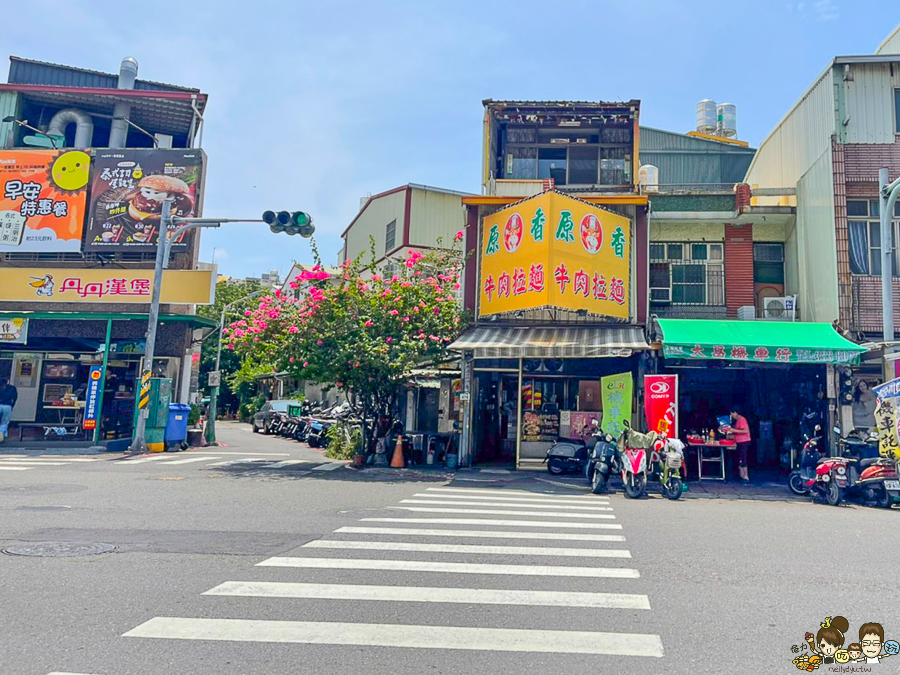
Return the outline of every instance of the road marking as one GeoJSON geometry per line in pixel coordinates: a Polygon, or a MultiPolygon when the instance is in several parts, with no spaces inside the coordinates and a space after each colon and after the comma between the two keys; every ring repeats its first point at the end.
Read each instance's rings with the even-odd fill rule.
{"type": "Polygon", "coordinates": [[[212,457],[191,457],[184,459],[169,461],[165,463],[167,466],[172,465],[178,465],[218,459],[221,459],[217,455],[212,457]]]}
{"type": "Polygon", "coordinates": [[[127,637],[175,639],[369,646],[434,649],[447,649],[522,652],[594,654],[663,657],[663,648],[659,635],[645,634],[521,629],[498,629],[467,627],[327,622],[275,621],[235,619],[213,619],[170,617],[156,617],[123,634],[127,637]]]}
{"type": "Polygon", "coordinates": [[[226,466],[245,463],[266,462],[273,461],[265,458],[261,458],[247,457],[246,458],[234,460],[225,460],[227,461],[213,463],[207,466],[226,466]]]}
{"type": "Polygon", "coordinates": [[[622,525],[618,524],[596,523],[583,523],[540,521],[507,520],[499,519],[449,518],[406,518],[377,517],[373,518],[362,518],[361,521],[366,522],[418,523],[463,525],[480,525],[526,527],[549,528],[587,529],[622,529],[622,525]]]}
{"type": "Polygon", "coordinates": [[[121,463],[134,464],[138,464],[155,461],[171,459],[171,456],[159,455],[154,456],[146,457],[135,459],[127,459],[121,460],[121,463]]]}
{"type": "MultiPolygon", "coordinates": [[[[210,455],[235,455],[246,454],[246,450],[242,452],[238,451],[190,451],[190,455],[212,454],[210,455]]],[[[257,452],[252,455],[254,456],[290,456],[290,453],[257,452]]]]}
{"type": "MultiPolygon", "coordinates": [[[[527,504],[548,505],[575,505],[574,508],[582,508],[578,502],[539,498],[517,497],[506,497],[487,495],[464,495],[441,493],[430,493],[417,493],[412,497],[421,498],[438,498],[444,500],[481,500],[500,503],[511,502],[527,504]]],[[[608,497],[598,497],[591,500],[581,500],[586,504],[608,505],[610,501],[608,497]]]]}
{"type": "Polygon", "coordinates": [[[0,462],[7,463],[11,466],[62,466],[66,464],[65,462],[50,462],[28,461],[20,461],[10,462],[7,460],[0,460],[0,462]]]}
{"type": "MultiPolygon", "coordinates": [[[[334,532],[340,534],[383,534],[409,536],[449,537],[474,538],[553,540],[607,542],[625,542],[625,536],[621,535],[595,534],[522,532],[469,530],[453,530],[406,528],[372,527],[342,527],[334,532]]],[[[402,522],[406,519],[395,519],[402,522]]]]}
{"type": "Polygon", "coordinates": [[[549,508],[588,511],[613,511],[613,508],[609,506],[587,506],[566,504],[562,505],[557,505],[542,503],[533,503],[529,504],[511,503],[479,502],[455,502],[442,499],[404,499],[399,503],[408,504],[415,504],[436,505],[458,507],[480,506],[485,507],[519,508],[532,509],[545,507],[549,508]]]}
{"type": "Polygon", "coordinates": [[[480,469],[478,472],[488,474],[510,474],[511,471],[503,469],[480,469]]]}
{"type": "Polygon", "coordinates": [[[647,595],[579,592],[570,592],[424,587],[298,583],[270,582],[249,582],[231,581],[220,584],[202,595],[277,598],[301,598],[312,599],[447,603],[568,607],[647,610],[651,609],[647,595]]]}
{"type": "Polygon", "coordinates": [[[314,471],[333,471],[344,467],[348,464],[344,463],[327,463],[316,466],[311,469],[314,471]]]}
{"type": "Polygon", "coordinates": [[[640,576],[636,569],[587,567],[494,564],[458,563],[438,561],[386,560],[380,559],[346,558],[323,558],[273,557],[255,565],[266,567],[283,567],[313,569],[338,569],[430,572],[466,574],[488,574],[526,576],[555,576],[578,577],[634,579],[640,576]]]}
{"type": "Polygon", "coordinates": [[[519,555],[571,557],[632,558],[630,551],[613,549],[593,549],[542,547],[462,545],[390,542],[355,541],[335,540],[316,540],[305,544],[300,548],[368,550],[432,552],[443,553],[461,553],[503,555],[519,555]]]}
{"type": "Polygon", "coordinates": [[[41,461],[41,462],[49,460],[67,462],[90,462],[97,461],[96,459],[82,458],[74,458],[58,455],[43,455],[39,456],[25,455],[0,455],[0,461],[6,462],[9,461],[24,461],[28,462],[33,461],[41,461]]]}
{"type": "Polygon", "coordinates": [[[536,511],[522,512],[492,509],[439,508],[425,507],[413,507],[393,506],[389,509],[400,509],[413,512],[441,513],[477,514],[500,515],[510,515],[544,517],[563,517],[593,519],[615,519],[616,517],[611,514],[590,514],[546,511],[536,511]]]}
{"type": "Polygon", "coordinates": [[[21,470],[29,470],[33,467],[27,466],[0,466],[0,470],[14,471],[21,470]]]}
{"type": "Polygon", "coordinates": [[[505,496],[515,496],[536,498],[543,499],[559,499],[576,502],[579,501],[593,501],[599,498],[593,495],[567,495],[533,492],[521,490],[508,489],[490,489],[470,487],[461,488],[439,487],[430,487],[425,489],[428,492],[442,492],[466,494],[486,494],[505,496]]]}
{"type": "Polygon", "coordinates": [[[286,460],[284,461],[280,461],[273,464],[266,465],[266,466],[262,468],[270,469],[279,469],[299,464],[310,463],[306,460],[286,460]]]}

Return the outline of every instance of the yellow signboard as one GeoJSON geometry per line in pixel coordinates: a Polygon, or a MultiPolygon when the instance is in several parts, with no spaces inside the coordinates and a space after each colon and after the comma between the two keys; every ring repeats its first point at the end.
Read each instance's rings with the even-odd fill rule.
{"type": "MultiPolygon", "coordinates": [[[[19,301],[39,304],[52,303],[105,303],[148,304],[151,300],[153,269],[117,269],[108,267],[88,269],[39,268],[0,268],[0,301],[19,301]]],[[[176,304],[212,304],[214,300],[214,270],[164,270],[160,302],[176,304]]]]}
{"type": "Polygon", "coordinates": [[[630,319],[631,220],[553,190],[518,203],[484,218],[480,256],[480,316],[535,308],[552,307],[586,311],[591,314],[622,319],[630,319]]]}

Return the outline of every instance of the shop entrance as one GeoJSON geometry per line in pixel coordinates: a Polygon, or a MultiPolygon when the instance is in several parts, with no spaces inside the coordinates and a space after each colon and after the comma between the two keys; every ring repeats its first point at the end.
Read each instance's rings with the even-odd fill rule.
{"type": "Polygon", "coordinates": [[[518,373],[514,373],[494,372],[476,372],[475,381],[474,429],[475,447],[474,461],[480,464],[487,463],[514,464],[518,429],[517,410],[518,373]]]}

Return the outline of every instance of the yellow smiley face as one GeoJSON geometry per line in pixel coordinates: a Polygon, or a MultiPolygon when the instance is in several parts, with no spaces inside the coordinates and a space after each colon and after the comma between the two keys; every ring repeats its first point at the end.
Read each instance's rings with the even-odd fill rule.
{"type": "Polygon", "coordinates": [[[56,186],[63,190],[75,191],[83,188],[87,185],[89,176],[90,158],[87,153],[80,151],[71,151],[62,154],[54,162],[51,169],[51,177],[56,186]]]}
{"type": "Polygon", "coordinates": [[[835,660],[839,663],[843,664],[849,662],[850,658],[848,650],[842,649],[836,652],[834,656],[835,660]]]}

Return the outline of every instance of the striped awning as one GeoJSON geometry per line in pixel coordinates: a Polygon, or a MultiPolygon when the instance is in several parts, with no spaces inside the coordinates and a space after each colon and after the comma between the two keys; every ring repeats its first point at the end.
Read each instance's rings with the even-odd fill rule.
{"type": "Polygon", "coordinates": [[[475,358],[503,358],[626,357],[639,350],[646,350],[650,348],[640,327],[629,326],[621,327],[557,327],[525,328],[506,326],[478,326],[469,329],[450,345],[450,349],[458,351],[474,351],[475,358]]]}

